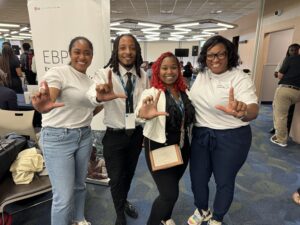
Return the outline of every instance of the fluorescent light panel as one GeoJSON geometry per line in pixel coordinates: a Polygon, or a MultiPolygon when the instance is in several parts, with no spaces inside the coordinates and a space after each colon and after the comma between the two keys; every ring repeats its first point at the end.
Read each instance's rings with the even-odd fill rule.
{"type": "Polygon", "coordinates": [[[1,28],[0,27],[0,31],[5,32],[9,32],[10,30],[9,29],[1,28]]]}
{"type": "Polygon", "coordinates": [[[24,27],[19,30],[21,31],[25,31],[29,29],[28,27],[24,27]]]}
{"type": "Polygon", "coordinates": [[[174,25],[175,29],[179,27],[183,27],[194,26],[199,25],[199,22],[194,22],[196,23],[190,23],[180,24],[174,25]]]}
{"type": "Polygon", "coordinates": [[[126,32],[130,32],[130,29],[124,28],[110,27],[110,30],[122,31],[126,32]]]}
{"type": "Polygon", "coordinates": [[[17,28],[21,26],[17,24],[10,24],[4,23],[0,23],[0,27],[6,27],[17,28]]]}
{"type": "Polygon", "coordinates": [[[185,28],[175,27],[174,30],[182,31],[186,31],[189,32],[193,30],[185,28]]]}
{"type": "Polygon", "coordinates": [[[27,36],[32,37],[32,35],[28,33],[19,33],[19,35],[23,36],[27,36]]]}
{"type": "Polygon", "coordinates": [[[233,28],[234,26],[229,24],[221,23],[217,23],[218,26],[221,26],[229,28],[233,28]]]}
{"type": "Polygon", "coordinates": [[[147,28],[141,29],[142,32],[146,32],[150,31],[159,30],[159,27],[154,27],[156,28],[147,28]]]}
{"type": "Polygon", "coordinates": [[[143,26],[153,27],[157,27],[157,28],[162,26],[158,24],[149,23],[139,22],[138,21],[138,25],[143,26]]]}
{"type": "Polygon", "coordinates": [[[227,30],[227,28],[213,28],[211,29],[204,29],[203,32],[205,32],[218,31],[227,30]]]}
{"type": "Polygon", "coordinates": [[[116,33],[119,35],[131,33],[128,31],[121,31],[116,33]]]}
{"type": "Polygon", "coordinates": [[[112,26],[116,26],[120,25],[120,22],[114,22],[110,24],[111,28],[112,26]]]}
{"type": "Polygon", "coordinates": [[[199,34],[201,35],[194,35],[193,38],[198,38],[209,37],[212,35],[206,34],[201,34],[203,35],[199,34]]]}
{"type": "Polygon", "coordinates": [[[208,32],[204,31],[200,33],[202,33],[203,34],[214,35],[216,34],[212,32],[208,32]]]}
{"type": "Polygon", "coordinates": [[[11,40],[24,40],[24,38],[19,38],[9,37],[4,39],[11,40]]]}

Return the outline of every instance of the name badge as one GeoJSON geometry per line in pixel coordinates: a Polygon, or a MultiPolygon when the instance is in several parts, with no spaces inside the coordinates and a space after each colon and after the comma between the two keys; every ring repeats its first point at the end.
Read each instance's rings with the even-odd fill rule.
{"type": "Polygon", "coordinates": [[[128,129],[135,129],[135,120],[136,118],[134,113],[126,113],[125,116],[125,128],[128,129]]]}

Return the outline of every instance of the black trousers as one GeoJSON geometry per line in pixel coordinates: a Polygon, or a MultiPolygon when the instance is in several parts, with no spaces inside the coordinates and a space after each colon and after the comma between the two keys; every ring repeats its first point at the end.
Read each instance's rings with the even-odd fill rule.
{"type": "Polygon", "coordinates": [[[130,187],[131,183],[142,147],[143,136],[142,133],[142,127],[138,126],[134,131],[132,135],[125,134],[125,130],[119,130],[115,131],[111,130],[107,130],[102,140],[103,144],[103,153],[110,182],[110,187],[113,201],[116,213],[118,217],[124,217],[124,207],[130,187]]]}
{"type": "MultiPolygon", "coordinates": [[[[181,151],[184,164],[164,170],[152,171],[151,166],[149,155],[149,139],[145,138],[144,142],[145,150],[145,154],[147,165],[152,176],[156,184],[159,194],[155,200],[152,206],[151,212],[148,220],[146,225],[159,225],[162,220],[165,221],[171,218],[173,209],[178,198],[179,192],[179,182],[184,173],[188,163],[190,155],[190,146],[186,135],[185,141],[186,140],[185,144],[181,151]]],[[[153,150],[155,145],[151,140],[151,147],[153,150]]],[[[154,148],[161,147],[163,146],[157,146],[154,148]]]]}

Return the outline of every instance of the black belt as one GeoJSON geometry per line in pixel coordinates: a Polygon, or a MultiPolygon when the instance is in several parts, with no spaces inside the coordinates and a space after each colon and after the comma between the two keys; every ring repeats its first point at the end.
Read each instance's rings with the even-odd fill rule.
{"type": "Polygon", "coordinates": [[[124,128],[115,128],[107,127],[106,130],[112,132],[121,133],[123,133],[127,130],[124,128]]]}
{"type": "Polygon", "coordinates": [[[300,90],[300,87],[298,87],[291,85],[281,84],[278,86],[282,87],[291,88],[296,90],[300,90]]]}
{"type": "Polygon", "coordinates": [[[138,126],[134,129],[130,129],[120,128],[115,128],[107,127],[106,130],[107,131],[115,133],[126,133],[131,134],[133,133],[135,129],[139,128],[141,128],[141,126],[138,126]]]}

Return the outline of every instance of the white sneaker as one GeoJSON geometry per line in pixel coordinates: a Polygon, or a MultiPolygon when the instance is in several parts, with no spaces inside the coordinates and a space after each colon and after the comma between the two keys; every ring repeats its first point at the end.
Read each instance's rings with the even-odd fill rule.
{"type": "Polygon", "coordinates": [[[282,143],[277,140],[276,134],[274,134],[270,139],[271,142],[279,146],[283,147],[287,147],[287,144],[286,143],[282,143]]]}
{"type": "Polygon", "coordinates": [[[217,220],[210,219],[207,224],[208,225],[222,225],[222,222],[216,221],[217,220]]]}
{"type": "Polygon", "coordinates": [[[207,211],[201,210],[201,214],[197,209],[195,210],[193,215],[189,217],[188,222],[187,220],[188,225],[201,225],[203,221],[208,221],[212,216],[212,215],[209,209],[207,211]]]}
{"type": "Polygon", "coordinates": [[[91,225],[91,223],[85,220],[84,221],[76,222],[75,222],[71,225],[91,225]]]}
{"type": "Polygon", "coordinates": [[[166,221],[162,221],[160,222],[164,225],[176,225],[174,221],[175,220],[170,219],[166,221]]]}

